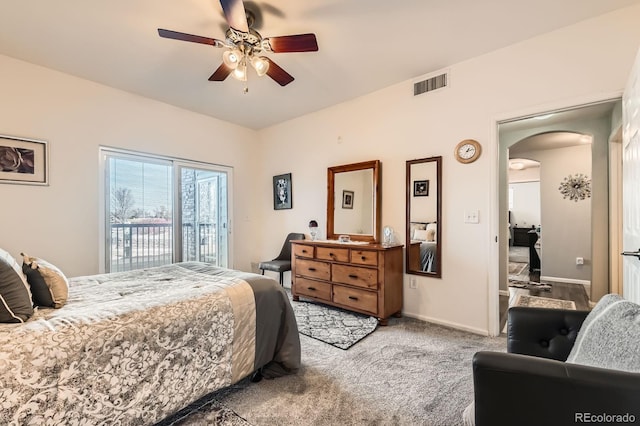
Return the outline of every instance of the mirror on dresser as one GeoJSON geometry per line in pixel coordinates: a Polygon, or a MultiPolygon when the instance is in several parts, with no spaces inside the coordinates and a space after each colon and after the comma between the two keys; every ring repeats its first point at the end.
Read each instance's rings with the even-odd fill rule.
{"type": "Polygon", "coordinates": [[[442,273],[442,255],[441,216],[442,156],[426,158],[406,161],[406,244],[407,248],[406,263],[406,273],[440,278],[442,273]]]}
{"type": "Polygon", "coordinates": [[[381,209],[380,198],[380,160],[364,162],[332,167],[328,168],[327,227],[327,239],[333,240],[342,235],[348,235],[351,240],[357,241],[378,242],[380,237],[380,213],[381,209]]]}

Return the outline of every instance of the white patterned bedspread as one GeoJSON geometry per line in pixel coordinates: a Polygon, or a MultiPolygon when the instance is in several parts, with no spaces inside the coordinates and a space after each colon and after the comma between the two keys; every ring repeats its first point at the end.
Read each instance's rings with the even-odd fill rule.
{"type": "Polygon", "coordinates": [[[70,280],[69,302],[61,309],[41,309],[25,324],[0,324],[0,423],[13,425],[108,424],[136,425],[152,424],[212,391],[236,382],[254,371],[256,318],[254,296],[251,286],[232,271],[208,267],[215,275],[189,270],[177,264],[137,271],[81,277],[70,280]]]}

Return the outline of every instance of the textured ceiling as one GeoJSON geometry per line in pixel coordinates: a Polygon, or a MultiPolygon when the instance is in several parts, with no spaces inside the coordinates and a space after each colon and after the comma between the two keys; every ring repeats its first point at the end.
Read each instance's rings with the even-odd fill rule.
{"type": "Polygon", "coordinates": [[[609,11],[635,4],[640,0],[538,0],[534,1],[494,0],[480,2],[476,0],[406,0],[393,2],[378,0],[280,0],[246,2],[247,8],[258,8],[262,16],[259,30],[264,37],[312,32],[318,37],[319,52],[269,54],[270,58],[295,77],[295,81],[283,88],[268,78],[250,74],[247,94],[243,94],[243,84],[230,78],[223,82],[209,82],[208,78],[221,62],[222,50],[210,46],[160,38],[156,29],[162,28],[215,38],[224,38],[225,20],[218,0],[121,0],[99,1],[73,0],[3,0],[0,15],[0,53],[9,56],[251,128],[260,129],[435,71],[461,61],[609,11]]]}

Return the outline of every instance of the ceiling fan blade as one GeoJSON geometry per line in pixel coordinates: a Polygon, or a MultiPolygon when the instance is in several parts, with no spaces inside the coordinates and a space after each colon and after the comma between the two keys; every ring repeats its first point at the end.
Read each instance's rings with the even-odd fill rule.
{"type": "Polygon", "coordinates": [[[159,36],[166,38],[197,43],[205,44],[210,45],[217,47],[223,47],[224,43],[220,40],[184,33],[163,29],[158,29],[159,36]]]}
{"type": "Polygon", "coordinates": [[[265,38],[274,53],[289,52],[300,52],[319,51],[315,34],[309,33],[311,34],[303,34],[271,37],[265,38]]]}
{"type": "Polygon", "coordinates": [[[211,76],[210,76],[208,80],[211,81],[224,81],[227,77],[232,71],[232,69],[223,63],[222,63],[211,76]]]}
{"type": "Polygon", "coordinates": [[[275,81],[282,86],[285,86],[293,81],[294,77],[289,74],[283,69],[270,59],[266,58],[269,62],[269,69],[268,67],[267,75],[275,81]]]}
{"type": "Polygon", "coordinates": [[[220,0],[221,5],[225,15],[225,17],[230,27],[238,31],[245,32],[249,32],[245,9],[242,0],[220,0]]]}

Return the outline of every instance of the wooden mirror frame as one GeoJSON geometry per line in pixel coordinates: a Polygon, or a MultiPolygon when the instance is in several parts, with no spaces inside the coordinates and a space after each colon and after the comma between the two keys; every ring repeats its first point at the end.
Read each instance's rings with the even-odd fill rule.
{"type": "MultiPolygon", "coordinates": [[[[442,155],[425,158],[406,161],[406,262],[406,274],[418,275],[437,278],[441,278],[442,272],[442,227],[441,223],[442,217],[441,211],[442,201],[442,155]],[[416,249],[411,243],[411,201],[413,197],[413,189],[411,170],[412,166],[418,164],[427,163],[433,161],[436,165],[436,176],[437,181],[434,189],[437,197],[436,202],[436,263],[435,261],[436,272],[427,272],[414,268],[411,261],[416,249]]],[[[420,256],[420,247],[419,245],[417,255],[420,256]]]]}
{"type": "Polygon", "coordinates": [[[327,193],[327,239],[331,240],[336,239],[341,235],[349,235],[350,239],[354,241],[364,241],[374,243],[379,242],[381,223],[381,193],[380,189],[381,175],[381,162],[378,160],[364,162],[332,167],[328,168],[327,181],[328,190],[327,193]],[[339,173],[363,170],[367,170],[372,168],[373,172],[372,186],[373,190],[372,198],[374,203],[373,210],[374,214],[373,235],[365,234],[346,234],[344,233],[336,234],[334,230],[335,188],[335,175],[339,173]]]}

